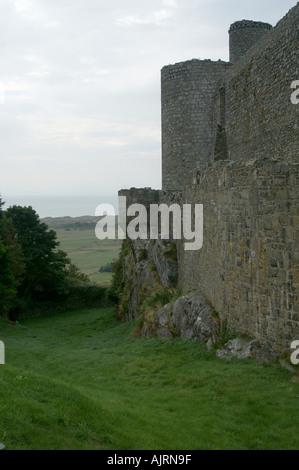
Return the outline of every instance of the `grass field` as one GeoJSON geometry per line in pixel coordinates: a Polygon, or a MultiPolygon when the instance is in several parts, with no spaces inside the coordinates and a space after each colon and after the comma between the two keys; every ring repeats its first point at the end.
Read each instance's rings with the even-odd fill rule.
{"type": "Polygon", "coordinates": [[[248,360],[219,360],[201,344],[180,339],[165,341],[146,338],[137,338],[132,335],[134,323],[121,324],[116,320],[111,308],[79,310],[49,317],[29,319],[18,325],[11,325],[0,319],[0,339],[4,341],[6,349],[6,365],[0,365],[0,440],[10,449],[100,449],[129,450],[155,449],[183,450],[204,449],[299,449],[299,384],[291,382],[292,374],[275,363],[266,364],[248,360]]]}
{"type": "Polygon", "coordinates": [[[92,281],[103,286],[110,284],[112,274],[108,272],[99,272],[100,267],[115,260],[118,256],[121,244],[121,241],[115,240],[100,240],[96,238],[94,229],[82,230],[75,230],[55,229],[60,245],[61,249],[65,251],[69,256],[72,262],[78,266],[83,273],[87,274],[92,281]]]}

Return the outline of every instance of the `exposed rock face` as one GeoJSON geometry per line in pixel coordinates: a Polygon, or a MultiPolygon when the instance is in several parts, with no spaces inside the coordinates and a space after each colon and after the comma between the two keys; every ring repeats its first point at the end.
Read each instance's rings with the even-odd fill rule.
{"type": "Polygon", "coordinates": [[[130,295],[128,309],[128,316],[127,320],[129,321],[135,318],[138,307],[140,305],[142,294],[149,292],[152,284],[152,280],[150,274],[151,274],[148,268],[148,262],[144,261],[134,270],[134,277],[136,282],[134,283],[130,292],[130,295]],[[145,282],[146,279],[150,280],[150,282],[145,282]]]}
{"type": "Polygon", "coordinates": [[[175,244],[170,242],[166,240],[156,240],[153,246],[152,245],[151,255],[157,269],[158,274],[162,285],[168,287],[176,286],[177,282],[178,274],[178,266],[177,259],[176,248],[175,244]]]}
{"type": "Polygon", "coordinates": [[[185,339],[191,339],[207,343],[207,341],[213,342],[217,336],[218,327],[217,320],[213,315],[212,308],[206,302],[206,300],[201,292],[197,291],[181,297],[175,301],[173,305],[169,303],[155,312],[154,316],[154,320],[151,325],[145,324],[142,331],[143,335],[153,335],[161,339],[171,338],[177,335],[185,339]]]}
{"type": "MultiPolygon", "coordinates": [[[[149,317],[144,316],[141,332],[145,336],[154,336],[161,339],[170,339],[176,336],[206,343],[207,349],[211,349],[213,345],[219,338],[220,320],[202,292],[198,290],[179,297],[173,304],[169,303],[151,312],[149,317]]],[[[162,287],[171,287],[176,285],[177,277],[177,264],[175,246],[173,242],[164,240],[148,241],[135,240],[132,246],[132,252],[125,257],[125,272],[128,289],[128,307],[127,320],[135,319],[138,315],[143,301],[162,287]]],[[[230,358],[235,357],[240,359],[253,358],[258,360],[269,361],[273,358],[270,353],[265,351],[257,340],[253,339],[249,340],[238,337],[227,342],[224,347],[216,352],[218,358],[230,358]]]]}
{"type": "Polygon", "coordinates": [[[271,356],[263,350],[261,346],[257,340],[248,340],[241,338],[235,338],[235,339],[228,341],[225,345],[223,349],[219,349],[216,354],[218,358],[225,358],[229,359],[235,357],[240,359],[253,358],[258,360],[269,361],[271,360],[271,356]]]}
{"type": "Polygon", "coordinates": [[[171,317],[171,304],[167,304],[156,312],[154,316],[154,321],[150,329],[145,323],[142,332],[145,336],[151,335],[150,334],[155,336],[160,339],[169,339],[173,338],[174,334],[173,325],[171,317]]]}
{"type": "Polygon", "coordinates": [[[172,337],[173,335],[171,329],[172,329],[171,318],[170,313],[171,315],[171,311],[170,309],[171,307],[168,303],[167,305],[157,311],[155,315],[155,319],[157,326],[156,332],[156,336],[161,339],[167,339],[172,337]]]}
{"type": "MultiPolygon", "coordinates": [[[[202,292],[198,290],[179,297],[173,304],[169,303],[152,312],[150,317],[144,317],[141,332],[143,336],[154,336],[160,339],[170,339],[176,336],[205,343],[209,350],[219,338],[220,320],[202,292]]],[[[159,240],[155,243],[147,242],[133,244],[132,252],[125,258],[125,271],[129,295],[127,321],[136,318],[143,300],[158,288],[172,286],[177,277],[177,263],[174,255],[174,243],[159,240]],[[167,257],[168,252],[171,256],[167,257]]],[[[263,349],[260,343],[254,339],[249,340],[238,337],[227,342],[224,347],[216,352],[217,357],[228,359],[234,357],[241,359],[252,358],[264,361],[272,361],[271,355],[263,349]]]]}
{"type": "Polygon", "coordinates": [[[193,339],[206,342],[217,334],[218,327],[216,319],[213,316],[211,307],[207,304],[206,299],[200,291],[197,291],[181,297],[173,304],[172,319],[173,323],[178,333],[182,338],[189,339],[193,339]]]}
{"type": "Polygon", "coordinates": [[[125,275],[128,285],[130,285],[130,296],[129,300],[127,320],[131,320],[137,316],[138,308],[143,297],[151,293],[155,286],[160,285],[164,287],[173,287],[177,285],[178,267],[176,249],[175,244],[165,240],[146,241],[144,240],[136,240],[132,245],[132,253],[126,256],[125,263],[125,275]]]}

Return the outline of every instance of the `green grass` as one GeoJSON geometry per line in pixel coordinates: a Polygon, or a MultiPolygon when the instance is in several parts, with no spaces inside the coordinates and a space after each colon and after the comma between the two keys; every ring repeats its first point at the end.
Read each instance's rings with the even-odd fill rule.
{"type": "Polygon", "coordinates": [[[72,262],[78,266],[83,273],[87,274],[92,281],[100,285],[105,286],[109,285],[112,277],[112,273],[104,272],[103,273],[99,272],[100,267],[118,258],[121,245],[121,241],[117,240],[100,240],[96,238],[94,229],[92,230],[72,230],[56,229],[57,239],[59,240],[61,249],[65,251],[69,256],[72,262]]]}
{"type": "Polygon", "coordinates": [[[276,364],[266,364],[253,361],[221,360],[199,343],[180,339],[163,341],[157,339],[135,338],[132,334],[134,323],[119,324],[110,308],[78,310],[54,316],[27,320],[18,325],[11,325],[0,319],[0,337],[6,345],[6,364],[0,366],[0,440],[10,449],[81,449],[148,450],[245,449],[299,449],[299,384],[290,381],[292,374],[276,364]]]}

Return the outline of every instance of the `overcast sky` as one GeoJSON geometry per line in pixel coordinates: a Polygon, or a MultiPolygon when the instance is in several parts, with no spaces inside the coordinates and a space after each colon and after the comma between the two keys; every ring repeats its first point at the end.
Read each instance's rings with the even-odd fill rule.
{"type": "Polygon", "coordinates": [[[160,72],[162,66],[194,58],[218,60],[228,60],[228,28],[235,20],[248,19],[268,22],[274,25],[296,4],[294,0],[84,0],[0,0],[1,87],[0,100],[1,167],[0,174],[0,193],[4,199],[13,195],[80,195],[113,194],[122,188],[150,186],[157,189],[161,187],[160,72]]]}

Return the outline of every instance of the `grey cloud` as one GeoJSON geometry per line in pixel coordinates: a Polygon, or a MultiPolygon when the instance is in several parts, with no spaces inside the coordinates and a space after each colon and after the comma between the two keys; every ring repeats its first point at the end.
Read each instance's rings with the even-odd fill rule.
{"type": "Polygon", "coordinates": [[[194,58],[228,59],[228,29],[231,22],[244,18],[264,20],[275,24],[297,1],[265,0],[226,0],[153,0],[149,2],[136,0],[2,0],[0,8],[1,84],[6,88],[5,101],[0,107],[1,160],[0,193],[27,192],[55,193],[96,192],[100,187],[105,194],[122,186],[160,186],[160,163],[161,153],[160,130],[160,69],[167,64],[194,58]]]}

